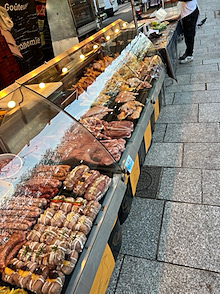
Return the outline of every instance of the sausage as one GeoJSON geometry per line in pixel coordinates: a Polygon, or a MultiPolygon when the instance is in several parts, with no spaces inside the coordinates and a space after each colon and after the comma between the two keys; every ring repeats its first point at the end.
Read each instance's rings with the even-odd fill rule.
{"type": "Polygon", "coordinates": [[[29,261],[28,261],[24,263],[23,267],[22,267],[16,271],[13,277],[13,279],[15,283],[18,287],[25,288],[30,278],[33,271],[38,267],[37,263],[33,263],[29,261]]]}
{"type": "Polygon", "coordinates": [[[11,229],[18,230],[22,230],[26,231],[27,230],[30,228],[27,224],[21,223],[0,223],[0,229],[11,229]]]}
{"type": "Polygon", "coordinates": [[[41,232],[40,232],[36,230],[32,230],[28,233],[27,238],[27,240],[32,241],[39,242],[41,237],[41,232]]]}
{"type": "Polygon", "coordinates": [[[61,265],[57,266],[57,270],[61,271],[62,272],[66,275],[69,275],[73,270],[78,259],[78,255],[79,255],[77,251],[75,250],[68,250],[65,254],[65,258],[62,262],[61,265]]]}
{"type": "Polygon", "coordinates": [[[46,266],[37,265],[39,266],[34,270],[29,279],[27,282],[26,287],[29,290],[36,293],[41,293],[41,290],[47,276],[48,276],[49,272],[49,268],[46,266]]]}
{"type": "Polygon", "coordinates": [[[30,178],[29,180],[25,182],[25,185],[29,187],[29,186],[31,187],[37,185],[45,186],[49,186],[53,188],[58,187],[62,186],[61,185],[61,181],[57,180],[59,179],[47,178],[30,178]]]}
{"type": "Polygon", "coordinates": [[[86,235],[82,232],[77,231],[73,231],[71,234],[69,239],[70,247],[72,250],[76,250],[77,252],[81,252],[83,249],[85,243],[87,239],[86,235]]]}
{"type": "Polygon", "coordinates": [[[95,181],[95,179],[99,177],[100,173],[98,171],[94,170],[90,170],[90,171],[84,173],[75,185],[74,184],[73,192],[77,195],[81,196],[85,193],[88,186],[95,181]]]}
{"type": "Polygon", "coordinates": [[[71,191],[78,180],[80,179],[84,172],[89,171],[89,167],[85,165],[78,165],[80,166],[76,166],[67,176],[63,183],[65,189],[71,191]]]}
{"type": "Polygon", "coordinates": [[[87,216],[83,216],[85,215],[79,217],[77,222],[73,229],[77,231],[81,231],[82,232],[86,235],[90,232],[92,225],[92,219],[87,216]]]}
{"type": "Polygon", "coordinates": [[[102,175],[99,177],[91,184],[90,185],[86,191],[85,195],[84,197],[88,200],[100,200],[108,189],[111,183],[111,179],[107,176],[106,175],[102,175]]]}
{"type": "Polygon", "coordinates": [[[26,240],[22,241],[15,246],[9,253],[6,258],[6,264],[8,264],[16,255],[20,249],[24,244],[26,241],[24,241],[26,240]]]}
{"type": "Polygon", "coordinates": [[[1,210],[1,215],[10,216],[21,216],[21,217],[25,215],[25,217],[31,218],[35,218],[39,217],[39,216],[42,212],[42,210],[36,207],[36,210],[30,210],[32,211],[24,210],[19,210],[9,209],[5,209],[1,210]]]}
{"type": "Polygon", "coordinates": [[[50,225],[58,227],[62,227],[62,225],[66,217],[65,213],[61,210],[58,210],[54,215],[52,219],[50,221],[50,225]]]}
{"type": "Polygon", "coordinates": [[[97,201],[95,200],[91,200],[91,202],[90,200],[84,209],[83,212],[84,215],[88,216],[94,221],[95,218],[101,208],[101,204],[97,201]]]}
{"type": "Polygon", "coordinates": [[[70,229],[73,229],[77,222],[79,217],[80,217],[80,215],[74,212],[71,212],[67,214],[65,219],[63,223],[63,227],[66,227],[70,229]]]}
{"type": "Polygon", "coordinates": [[[41,207],[45,207],[47,204],[47,200],[44,198],[37,198],[24,196],[20,195],[21,196],[13,197],[10,202],[12,201],[13,202],[16,204],[17,203],[23,203],[25,205],[29,205],[29,204],[33,206],[41,207]]]}
{"type": "Polygon", "coordinates": [[[65,277],[63,273],[59,271],[54,270],[50,270],[49,274],[45,281],[45,282],[42,288],[42,294],[60,294],[64,283],[65,277]]]}
{"type": "Polygon", "coordinates": [[[18,233],[14,233],[9,239],[2,247],[1,245],[0,254],[0,269],[1,269],[5,266],[6,262],[6,258],[11,250],[20,242],[24,240],[25,240],[25,234],[20,232],[18,233]]]}

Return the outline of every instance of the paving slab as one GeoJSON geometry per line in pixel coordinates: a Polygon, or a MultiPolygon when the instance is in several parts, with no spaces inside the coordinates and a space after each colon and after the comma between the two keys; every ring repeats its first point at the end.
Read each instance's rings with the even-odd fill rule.
{"type": "Polygon", "coordinates": [[[220,87],[220,82],[215,82],[217,83],[209,82],[211,83],[207,83],[207,90],[214,90],[218,89],[219,91],[220,87]]]}
{"type": "Polygon", "coordinates": [[[165,101],[166,105],[170,105],[173,104],[174,97],[174,93],[168,93],[170,94],[165,94],[165,101]]]}
{"type": "Polygon", "coordinates": [[[218,143],[185,143],[184,145],[183,166],[184,167],[192,168],[207,169],[220,169],[220,144],[218,143]]]}
{"type": "Polygon", "coordinates": [[[162,174],[160,188],[158,194],[158,199],[162,199],[166,200],[182,202],[197,203],[202,203],[201,175],[201,171],[199,170],[183,168],[164,168],[162,174]]]}
{"type": "MultiPolygon", "coordinates": [[[[192,84],[197,83],[209,83],[207,82],[211,83],[218,82],[220,81],[220,72],[211,72],[208,74],[207,74],[203,72],[199,73],[196,73],[191,75],[191,79],[190,81],[192,84]]],[[[210,89],[208,90],[212,90],[214,89],[210,89]]]]}
{"type": "Polygon", "coordinates": [[[216,103],[214,102],[220,103],[220,91],[215,90],[213,91],[209,90],[211,91],[199,91],[189,92],[175,93],[174,101],[173,103],[174,105],[179,104],[193,104],[212,103],[216,103]]]}
{"type": "MultiPolygon", "coordinates": [[[[182,74],[181,74],[177,76],[177,78],[178,82],[177,83],[174,79],[172,85],[183,85],[190,84],[190,80],[191,78],[189,74],[184,74],[186,73],[182,74]]],[[[183,66],[185,66],[184,64],[183,66]]]]}
{"type": "Polygon", "coordinates": [[[220,143],[220,133],[219,124],[217,123],[184,123],[180,124],[168,124],[166,130],[166,132],[164,138],[164,142],[176,143],[183,142],[193,142],[197,143],[201,142],[210,143],[214,142],[216,143],[220,143]]]}
{"type": "Polygon", "coordinates": [[[158,143],[159,142],[163,142],[165,134],[165,129],[166,131],[167,124],[163,124],[157,123],[156,122],[154,132],[153,134],[152,141],[156,143],[156,142],[158,143]]]}
{"type": "Polygon", "coordinates": [[[220,206],[220,180],[219,182],[220,176],[220,171],[218,170],[203,170],[202,174],[203,182],[202,180],[203,198],[203,203],[206,204],[212,205],[216,205],[220,206]]]}
{"type": "Polygon", "coordinates": [[[218,274],[202,270],[187,268],[181,266],[147,260],[130,256],[125,256],[125,258],[115,294],[212,294],[210,293],[217,294],[220,288],[220,280],[218,274]]]}
{"type": "Polygon", "coordinates": [[[219,58],[209,59],[203,60],[203,64],[205,65],[206,64],[215,64],[220,63],[220,56],[219,58]]]}
{"type": "Polygon", "coordinates": [[[181,167],[182,163],[183,149],[183,144],[179,143],[152,143],[151,147],[146,156],[145,160],[144,165],[152,166],[171,167],[181,167]]]}
{"type": "Polygon", "coordinates": [[[219,44],[218,46],[214,46],[210,45],[210,47],[207,47],[208,52],[210,55],[210,56],[214,53],[219,53],[219,44]]]}
{"type": "MultiPolygon", "coordinates": [[[[187,72],[188,74],[192,74],[204,72],[206,73],[213,72],[218,72],[218,67],[216,62],[216,64],[212,64],[202,65],[194,64],[192,61],[192,65],[187,67],[187,72]]],[[[179,66],[177,69],[177,75],[186,73],[186,69],[185,66],[179,66]]]]}
{"type": "Polygon", "coordinates": [[[195,55],[194,53],[194,58],[193,62],[197,61],[210,60],[219,58],[220,54],[218,53],[214,53],[210,55],[211,54],[204,53],[206,54],[202,53],[196,53],[195,55]]]}
{"type": "Polygon", "coordinates": [[[199,122],[220,122],[220,103],[204,103],[206,104],[201,104],[199,107],[199,122]]]}
{"type": "Polygon", "coordinates": [[[108,287],[105,294],[111,294],[115,292],[117,285],[118,277],[120,273],[121,266],[124,259],[124,255],[120,254],[119,254],[117,258],[113,272],[110,280],[109,283],[108,287]]]}
{"type": "MultiPolygon", "coordinates": [[[[177,93],[186,91],[186,85],[173,85],[167,88],[166,87],[166,91],[169,93],[172,92],[177,93]]],[[[190,91],[205,91],[205,83],[201,84],[191,84],[187,85],[187,90],[190,91]]]]}
{"type": "Polygon", "coordinates": [[[157,123],[173,123],[178,122],[176,123],[189,122],[197,122],[198,112],[198,105],[195,104],[191,105],[186,104],[184,105],[168,105],[165,107],[163,107],[158,118],[157,123]]]}
{"type": "Polygon", "coordinates": [[[220,207],[203,205],[172,202],[166,202],[161,233],[158,257],[158,260],[175,264],[218,272],[220,273],[220,245],[219,247],[220,239],[220,207]]]}
{"type": "Polygon", "coordinates": [[[130,213],[127,219],[121,227],[122,229],[122,246],[120,252],[121,254],[125,254],[152,259],[156,259],[156,255],[159,237],[161,223],[164,204],[164,201],[160,200],[145,199],[143,198],[135,197],[133,201],[130,213]]]}

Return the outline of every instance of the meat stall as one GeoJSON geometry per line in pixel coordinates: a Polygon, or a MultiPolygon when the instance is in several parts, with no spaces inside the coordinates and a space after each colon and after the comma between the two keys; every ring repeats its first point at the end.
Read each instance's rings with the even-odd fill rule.
{"type": "Polygon", "coordinates": [[[165,69],[159,56],[155,55],[152,44],[142,32],[136,37],[133,30],[121,21],[117,21],[105,29],[82,42],[20,79],[13,85],[0,92],[0,107],[2,112],[0,131],[0,157],[1,215],[5,222],[0,222],[1,251],[9,253],[0,256],[0,264],[2,275],[2,282],[5,287],[24,288],[27,292],[44,293],[105,293],[121,243],[120,226],[127,217],[136,188],[142,164],[151,142],[152,133],[162,104],[165,69]],[[18,221],[13,222],[15,215],[18,221]]]}

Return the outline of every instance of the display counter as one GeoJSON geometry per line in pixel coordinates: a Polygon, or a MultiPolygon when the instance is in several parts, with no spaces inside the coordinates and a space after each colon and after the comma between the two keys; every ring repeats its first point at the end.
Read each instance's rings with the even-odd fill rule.
{"type": "Polygon", "coordinates": [[[3,282],[37,293],[49,293],[49,289],[57,289],[55,293],[105,293],[120,246],[120,226],[128,215],[146,153],[151,143],[152,133],[162,104],[165,69],[160,57],[154,54],[153,45],[142,32],[136,37],[132,28],[125,28],[124,22],[118,21],[58,57],[18,80],[16,84],[0,92],[0,108],[2,112],[0,131],[0,150],[3,156],[14,155],[14,159],[4,158],[0,170],[4,177],[4,192],[1,196],[1,211],[5,220],[4,226],[0,221],[1,250],[10,253],[8,258],[0,256],[0,266],[3,282]],[[13,215],[17,215],[19,227],[13,224],[13,215]],[[12,168],[15,173],[4,174],[12,168]],[[10,260],[16,256],[15,264],[10,260]],[[61,234],[61,229],[67,233],[61,234]],[[39,284],[43,290],[38,290],[39,284]]]}

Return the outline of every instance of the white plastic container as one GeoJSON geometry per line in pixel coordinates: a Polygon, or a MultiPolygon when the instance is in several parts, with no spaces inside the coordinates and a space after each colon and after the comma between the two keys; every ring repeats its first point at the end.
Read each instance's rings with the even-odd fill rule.
{"type": "Polygon", "coordinates": [[[18,155],[10,153],[0,154],[0,179],[7,179],[12,177],[19,172],[22,167],[23,164],[22,160],[18,155]]]}
{"type": "Polygon", "coordinates": [[[164,21],[167,15],[167,12],[162,8],[161,8],[155,13],[155,17],[160,21],[164,21]]]}

